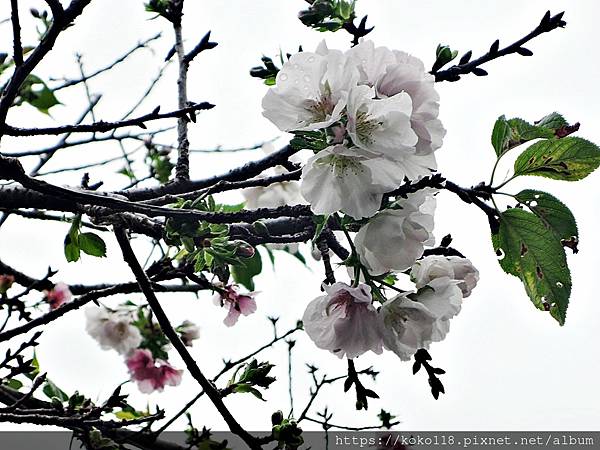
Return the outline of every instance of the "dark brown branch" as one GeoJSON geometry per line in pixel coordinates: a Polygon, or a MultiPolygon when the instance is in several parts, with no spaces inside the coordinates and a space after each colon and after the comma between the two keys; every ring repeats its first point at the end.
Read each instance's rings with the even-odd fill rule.
{"type": "Polygon", "coordinates": [[[68,8],[60,16],[54,17],[52,24],[40,43],[31,53],[29,57],[20,66],[16,67],[12,77],[3,91],[0,100],[0,139],[5,133],[6,119],[8,112],[19,92],[20,87],[27,77],[50,51],[53,47],[60,33],[68,27],[74,19],[80,15],[91,0],[72,0],[68,8]]]}
{"type": "Polygon", "coordinates": [[[231,432],[239,436],[251,449],[256,450],[261,448],[255,437],[248,433],[236,420],[224,404],[219,392],[211,382],[206,378],[180,338],[178,334],[171,325],[169,320],[155,294],[149,279],[137,259],[130,244],[125,230],[117,227],[115,234],[122,251],[124,259],[130,267],[163,332],[181,357],[190,373],[198,382],[217,409],[227,424],[231,432]]]}
{"type": "Polygon", "coordinates": [[[259,160],[249,162],[224,174],[211,177],[203,180],[179,182],[173,182],[159,187],[138,189],[120,192],[131,200],[146,200],[162,196],[168,194],[180,194],[209,187],[221,181],[243,181],[257,176],[267,169],[280,164],[299,151],[289,145],[259,160]]]}
{"type": "Polygon", "coordinates": [[[45,0],[52,12],[53,18],[53,20],[55,20],[64,14],[64,10],[59,0],[45,0]]]}
{"type": "Polygon", "coordinates": [[[168,195],[143,202],[150,205],[163,205],[176,202],[180,199],[188,200],[189,199],[193,200],[204,195],[213,194],[233,190],[255,187],[265,187],[275,183],[279,183],[299,180],[301,175],[301,170],[299,169],[292,172],[282,174],[269,177],[248,180],[235,182],[221,181],[210,187],[205,189],[190,192],[180,195],[168,195]]]}
{"type": "Polygon", "coordinates": [[[566,22],[562,20],[564,11],[552,17],[549,10],[535,29],[525,36],[507,47],[499,49],[498,40],[493,44],[488,52],[475,60],[469,61],[471,52],[466,53],[458,64],[451,67],[445,70],[431,72],[435,77],[435,82],[446,81],[458,81],[462,75],[473,73],[479,76],[484,76],[488,74],[485,70],[480,68],[481,65],[498,58],[511,54],[519,54],[523,56],[531,56],[533,53],[528,49],[523,46],[530,41],[540,35],[558,28],[565,28],[566,22]]]}
{"type": "MultiPolygon", "coordinates": [[[[124,283],[110,287],[89,292],[70,302],[66,303],[62,306],[24,324],[7,331],[0,333],[0,342],[6,341],[14,337],[28,332],[38,327],[49,323],[55,320],[69,312],[80,308],[93,301],[113,295],[139,292],[139,288],[138,283],[124,283]]],[[[204,288],[196,285],[182,286],[177,285],[175,286],[152,284],[153,288],[159,292],[174,292],[178,291],[189,292],[196,292],[204,288]]]]}
{"type": "MultiPolygon", "coordinates": [[[[187,103],[187,74],[189,65],[186,60],[183,41],[181,17],[182,14],[183,0],[175,0],[176,5],[175,10],[179,12],[177,20],[173,21],[173,27],[175,35],[175,49],[178,57],[179,71],[177,82],[178,92],[178,107],[181,109],[185,107],[187,103]]],[[[178,118],[177,129],[178,127],[178,155],[175,170],[175,176],[177,180],[189,180],[189,151],[188,128],[188,118],[184,116],[178,118]]]]}
{"type": "Polygon", "coordinates": [[[110,122],[100,121],[92,124],[72,125],[65,125],[56,127],[42,128],[30,128],[30,129],[14,127],[9,125],[5,125],[2,130],[3,134],[13,136],[59,135],[66,133],[81,133],[106,132],[129,126],[138,126],[145,129],[146,127],[145,123],[161,119],[185,117],[198,111],[211,109],[215,106],[207,102],[203,102],[167,113],[159,113],[157,108],[152,112],[136,118],[114,122],[110,122]]]}
{"type": "MultiPolygon", "coordinates": [[[[326,429],[334,428],[342,430],[355,431],[362,431],[383,429],[385,427],[382,425],[367,426],[357,427],[352,427],[340,425],[332,424],[332,423],[319,420],[308,417],[305,417],[304,419],[311,422],[315,423],[320,424],[325,427],[327,427],[326,429]]],[[[390,426],[394,426],[400,424],[400,421],[395,421],[390,423],[390,426]]]]}
{"type": "Polygon", "coordinates": [[[23,64],[23,50],[21,40],[21,30],[19,18],[18,4],[18,0],[11,0],[11,18],[13,30],[13,57],[16,68],[23,64]]]}
{"type": "MultiPolygon", "coordinates": [[[[173,443],[157,439],[154,434],[131,430],[118,428],[110,428],[102,430],[104,434],[117,442],[130,444],[143,450],[186,450],[186,448],[173,443]]],[[[0,402],[9,405],[21,400],[28,394],[23,394],[7,386],[0,386],[0,402]]],[[[33,397],[23,400],[23,406],[32,410],[36,409],[49,411],[55,409],[50,402],[43,401],[33,397]]],[[[81,430],[81,427],[72,427],[68,426],[67,428],[76,431],[81,430]]]]}
{"type": "Polygon", "coordinates": [[[218,43],[210,41],[211,31],[208,31],[203,37],[197,45],[186,55],[184,59],[185,63],[189,65],[193,60],[197,56],[202,52],[217,47],[218,43]]]}

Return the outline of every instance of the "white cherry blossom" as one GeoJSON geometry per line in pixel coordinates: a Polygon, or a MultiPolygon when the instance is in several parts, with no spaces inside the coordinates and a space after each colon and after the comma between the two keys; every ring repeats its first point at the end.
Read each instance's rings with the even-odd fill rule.
{"type": "Polygon", "coordinates": [[[388,300],[381,308],[379,315],[381,321],[382,335],[385,348],[397,354],[401,360],[408,361],[418,349],[427,347],[431,341],[434,325],[437,319],[433,313],[423,304],[408,298],[409,293],[405,293],[388,300]]]}
{"type": "Polygon", "coordinates": [[[372,41],[365,40],[347,52],[348,57],[356,66],[360,75],[359,82],[376,88],[378,98],[391,97],[402,92],[407,93],[412,101],[412,110],[411,121],[412,127],[418,136],[418,141],[416,145],[417,155],[427,155],[440,148],[446,132],[438,118],[439,112],[439,96],[434,87],[435,80],[433,76],[427,72],[421,60],[402,51],[393,51],[385,47],[376,47],[372,41]]]}
{"type": "Polygon", "coordinates": [[[89,307],[85,309],[86,321],[86,331],[99,343],[101,348],[106,350],[111,349],[115,350],[120,354],[126,355],[141,344],[142,337],[138,328],[132,325],[133,317],[130,311],[126,310],[122,310],[110,311],[103,307],[89,307]]]}
{"type": "Polygon", "coordinates": [[[411,272],[411,276],[418,289],[428,284],[433,280],[437,278],[446,277],[458,281],[458,286],[461,290],[464,297],[468,297],[476,286],[479,279],[479,272],[473,265],[469,259],[453,256],[449,257],[437,256],[432,255],[416,262],[412,268],[411,272]]]}
{"type": "Polygon", "coordinates": [[[403,92],[384,99],[375,99],[375,89],[362,85],[351,89],[348,96],[347,113],[348,118],[347,125],[348,133],[355,145],[360,148],[375,155],[382,155],[395,160],[401,160],[415,153],[415,146],[417,142],[417,136],[411,127],[410,118],[412,111],[412,102],[410,96],[403,92]]]}
{"type": "Polygon", "coordinates": [[[456,281],[444,277],[435,279],[428,285],[416,293],[410,292],[401,294],[386,302],[382,307],[379,313],[381,323],[382,337],[385,348],[394,352],[403,360],[409,360],[416,351],[421,348],[428,348],[431,343],[443,340],[449,331],[451,318],[455,316],[461,310],[462,295],[456,281]]]}
{"type": "Polygon", "coordinates": [[[382,353],[382,340],[380,328],[380,323],[376,310],[372,304],[371,291],[369,286],[362,284],[356,287],[351,287],[343,283],[339,282],[329,286],[324,286],[326,294],[315,299],[309,303],[303,316],[304,329],[317,347],[330,351],[339,357],[355,358],[370,350],[378,354],[382,353]]]}
{"type": "Polygon", "coordinates": [[[327,127],[340,119],[346,104],[347,91],[354,83],[358,76],[356,70],[349,66],[343,53],[339,51],[332,51],[326,56],[310,52],[302,52],[292,55],[277,74],[275,86],[268,91],[263,100],[263,115],[274,123],[281,131],[315,130],[327,127]]]}
{"type": "Polygon", "coordinates": [[[421,257],[424,251],[424,246],[433,244],[434,238],[432,233],[434,222],[435,200],[432,189],[409,195],[407,199],[398,201],[398,209],[386,209],[376,214],[366,225],[362,226],[354,239],[354,243],[362,264],[366,267],[371,275],[379,275],[392,271],[403,271],[411,267],[417,259],[421,257]]]}
{"type": "Polygon", "coordinates": [[[357,155],[355,151],[339,145],[326,148],[309,159],[303,169],[302,176],[301,192],[303,196],[310,204],[313,212],[320,215],[331,214],[340,210],[356,219],[373,216],[380,207],[383,194],[397,188],[402,182],[401,166],[397,163],[381,157],[369,158],[357,155]]]}

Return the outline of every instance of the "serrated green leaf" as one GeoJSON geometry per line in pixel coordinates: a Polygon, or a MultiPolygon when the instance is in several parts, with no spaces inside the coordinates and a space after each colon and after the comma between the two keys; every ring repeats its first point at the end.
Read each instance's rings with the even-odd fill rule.
{"type": "Polygon", "coordinates": [[[508,145],[508,149],[511,149],[517,146],[532,140],[541,138],[550,139],[555,137],[554,130],[540,126],[531,124],[520,118],[514,118],[507,121],[511,129],[511,136],[508,145]]]}
{"type": "Polygon", "coordinates": [[[79,239],[79,246],[82,251],[91,256],[100,257],[106,257],[106,245],[100,236],[94,233],[87,232],[80,234],[79,239]]]}
{"type": "Polygon", "coordinates": [[[564,117],[560,113],[554,112],[546,116],[535,124],[539,127],[543,127],[555,131],[568,125],[568,123],[564,117]]]}
{"type": "Polygon", "coordinates": [[[500,156],[508,150],[508,144],[510,140],[511,136],[511,127],[507,120],[506,120],[505,116],[500,116],[496,121],[493,129],[491,139],[492,145],[494,149],[497,156],[500,156]]]}
{"type": "Polygon", "coordinates": [[[515,161],[514,170],[516,176],[525,175],[541,176],[557,180],[576,181],[584,178],[594,171],[600,164],[600,149],[594,144],[584,139],[577,137],[567,137],[557,140],[547,140],[535,143],[524,151],[515,161]]]}
{"type": "Polygon", "coordinates": [[[576,251],[576,245],[578,241],[578,230],[575,218],[569,208],[554,196],[545,192],[534,190],[524,190],[516,195],[516,199],[527,206],[533,213],[539,217],[542,221],[555,235],[561,242],[565,241],[575,245],[574,251],[576,251]]]}
{"type": "Polygon", "coordinates": [[[259,251],[255,251],[254,255],[250,258],[244,259],[242,264],[231,265],[231,271],[230,271],[233,278],[237,283],[241,284],[251,291],[255,288],[253,277],[261,273],[262,269],[262,259],[259,251]]]}
{"type": "Polygon", "coordinates": [[[512,208],[500,214],[500,224],[498,233],[492,235],[493,246],[499,259],[499,263],[506,273],[519,277],[523,283],[526,291],[534,305],[541,310],[549,310],[552,316],[562,325],[564,324],[571,290],[571,279],[565,252],[559,240],[540,218],[534,214],[518,208],[512,208]]]}

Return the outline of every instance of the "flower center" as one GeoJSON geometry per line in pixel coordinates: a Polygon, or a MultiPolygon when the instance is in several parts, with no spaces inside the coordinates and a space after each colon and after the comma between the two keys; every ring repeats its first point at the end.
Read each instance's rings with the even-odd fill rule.
{"type": "Polygon", "coordinates": [[[373,132],[381,127],[383,123],[370,117],[368,113],[362,111],[358,111],[356,118],[356,133],[359,139],[366,144],[373,144],[374,141],[372,137],[373,132]]]}

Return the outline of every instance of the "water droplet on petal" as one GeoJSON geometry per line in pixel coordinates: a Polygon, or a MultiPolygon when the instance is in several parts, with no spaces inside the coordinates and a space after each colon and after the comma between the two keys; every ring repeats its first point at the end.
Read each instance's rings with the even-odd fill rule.
{"type": "Polygon", "coordinates": [[[299,65],[298,64],[294,64],[292,67],[297,70],[298,68],[299,70],[299,65]]]}
{"type": "Polygon", "coordinates": [[[309,75],[304,75],[303,80],[306,82],[310,82],[311,80],[311,76],[309,75]]]}
{"type": "Polygon", "coordinates": [[[315,61],[315,57],[314,56],[310,56],[307,60],[308,63],[313,63],[315,61]]]}
{"type": "Polygon", "coordinates": [[[282,81],[286,81],[288,79],[288,75],[284,73],[280,75],[280,80],[282,81]]]}

